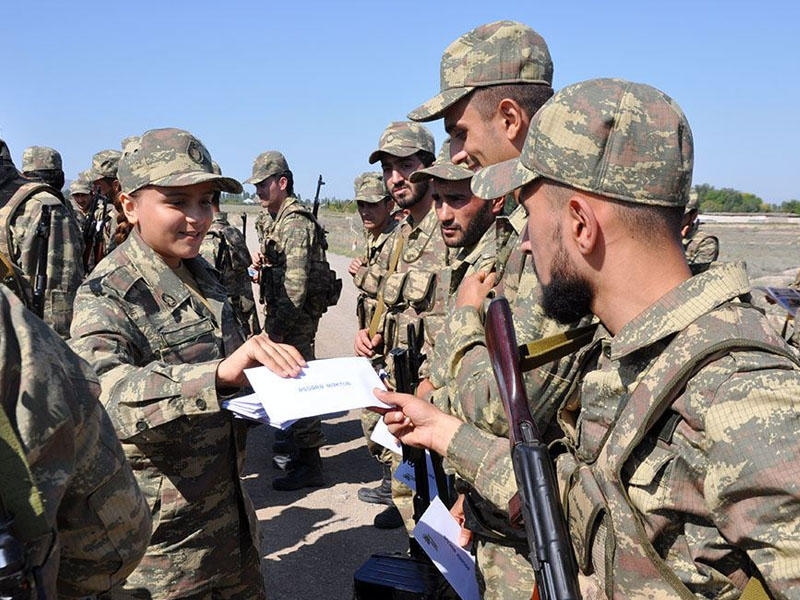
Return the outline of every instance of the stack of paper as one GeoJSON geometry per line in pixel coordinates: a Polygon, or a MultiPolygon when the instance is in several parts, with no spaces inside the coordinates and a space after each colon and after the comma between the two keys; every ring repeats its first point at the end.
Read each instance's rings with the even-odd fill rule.
{"type": "Polygon", "coordinates": [[[249,396],[239,397],[223,403],[224,407],[242,417],[267,423],[276,427],[284,428],[300,418],[318,416],[370,406],[389,407],[374,397],[373,388],[387,389],[372,367],[368,359],[361,357],[347,357],[310,361],[299,376],[294,378],[282,378],[265,367],[246,369],[245,373],[255,393],[249,396]]]}

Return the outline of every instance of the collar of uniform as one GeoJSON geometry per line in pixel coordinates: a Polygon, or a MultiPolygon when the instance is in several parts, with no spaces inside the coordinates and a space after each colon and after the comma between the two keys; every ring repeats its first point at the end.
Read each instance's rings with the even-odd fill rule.
{"type": "Polygon", "coordinates": [[[517,205],[507,218],[512,227],[517,234],[521,236],[527,224],[527,216],[522,205],[517,205]]]}
{"type": "Polygon", "coordinates": [[[750,285],[745,268],[744,263],[716,263],[705,272],[690,278],[672,290],[622,328],[618,334],[610,340],[610,359],[616,360],[648,346],[682,330],[698,318],[717,307],[750,291],[750,285]]]}
{"type": "Polygon", "coordinates": [[[393,219],[390,219],[383,231],[376,238],[372,239],[371,235],[369,235],[369,246],[373,248],[380,248],[392,235],[397,228],[398,222],[393,219]]]}
{"type": "MultiPolygon", "coordinates": [[[[153,297],[167,308],[171,310],[189,300],[191,292],[169,265],[151,248],[142,240],[137,230],[133,229],[125,242],[130,245],[130,254],[131,262],[145,282],[148,288],[153,291],[153,297]]],[[[221,322],[222,305],[224,298],[212,293],[216,286],[211,283],[213,280],[197,257],[183,261],[187,268],[196,280],[199,288],[213,308],[212,316],[217,323],[221,322]]],[[[192,306],[201,306],[201,303],[196,303],[192,306]]],[[[203,305],[200,310],[208,310],[203,305]]]]}
{"type": "Polygon", "coordinates": [[[297,198],[293,196],[287,196],[282,203],[277,213],[273,218],[274,222],[282,218],[286,213],[291,212],[297,207],[296,205],[302,206],[299,202],[297,198]]]}

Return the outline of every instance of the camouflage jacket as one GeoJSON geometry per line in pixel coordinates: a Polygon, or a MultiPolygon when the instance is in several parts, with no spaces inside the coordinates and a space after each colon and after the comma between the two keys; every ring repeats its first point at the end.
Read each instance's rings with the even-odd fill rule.
{"type": "Polygon", "coordinates": [[[219,271],[233,310],[247,337],[260,332],[251,279],[248,273],[248,268],[252,262],[244,237],[240,230],[229,223],[225,212],[219,212],[214,215],[212,224],[200,248],[200,254],[219,271]]]}
{"type": "Polygon", "coordinates": [[[44,598],[65,598],[87,596],[107,590],[124,579],[138,563],[150,539],[150,513],[108,417],[98,399],[100,388],[96,376],[85,362],[77,357],[53,331],[36,318],[4,287],[0,285],[0,342],[3,359],[0,363],[0,395],[2,406],[13,425],[26,453],[31,472],[44,504],[46,521],[57,536],[29,546],[30,563],[42,566],[44,598]]]}
{"type": "Polygon", "coordinates": [[[128,579],[126,586],[139,587],[159,586],[189,595],[212,585],[216,577],[238,573],[242,549],[249,543],[259,548],[255,516],[239,477],[244,461],[246,424],[220,407],[221,398],[215,384],[217,364],[245,341],[223,289],[212,267],[201,256],[184,261],[208,306],[134,232],[99,264],[77,293],[71,345],[97,371],[103,390],[102,399],[154,515],[152,542],[138,569],[128,579]]]}
{"type": "Polygon", "coordinates": [[[273,219],[268,210],[262,208],[258,213],[255,220],[254,225],[257,235],[259,247],[263,246],[264,240],[268,231],[272,225],[273,219]]]}
{"type": "MultiPolygon", "coordinates": [[[[72,306],[75,294],[84,276],[82,263],[83,243],[81,232],[71,210],[60,199],[45,192],[40,192],[27,199],[13,214],[7,214],[0,221],[0,237],[6,240],[11,254],[10,258],[32,282],[36,271],[38,240],[36,233],[44,204],[51,207],[47,259],[47,285],[45,296],[43,319],[63,338],[68,338],[72,312],[72,306]]],[[[5,207],[19,187],[30,182],[18,175],[12,163],[3,160],[0,164],[0,207],[5,207]]]]}
{"type": "MultiPolygon", "coordinates": [[[[447,399],[447,360],[451,351],[451,344],[460,339],[460,324],[452,321],[456,310],[455,303],[459,285],[464,277],[481,271],[488,272],[495,267],[497,252],[497,229],[493,223],[473,247],[463,247],[452,257],[449,269],[443,272],[441,284],[446,291],[446,316],[444,323],[435,341],[433,361],[431,361],[430,380],[433,386],[439,390],[435,397],[447,399]]],[[[446,406],[441,401],[434,399],[435,404],[446,411],[446,406]]]]}
{"type": "Polygon", "coordinates": [[[359,329],[368,328],[377,303],[377,294],[389,267],[398,224],[394,219],[389,219],[383,231],[375,239],[369,232],[365,232],[364,241],[364,252],[362,256],[362,264],[353,276],[353,282],[359,292],[356,309],[359,329]]]}
{"type": "MultiPolygon", "coordinates": [[[[679,581],[699,597],[737,598],[753,566],[762,574],[774,598],[800,598],[800,555],[795,540],[800,539],[800,481],[792,467],[800,450],[796,400],[800,395],[800,370],[795,361],[767,350],[728,350],[697,369],[673,400],[668,418],[648,433],[623,468],[625,490],[654,550],[679,581]]],[[[637,317],[612,338],[601,334],[580,356],[580,395],[565,404],[559,417],[573,451],[559,460],[559,470],[566,479],[574,466],[594,469],[609,433],[639,382],[656,374],[648,373],[676,333],[689,328],[702,316],[704,332],[724,340],[743,338],[787,350],[764,317],[747,303],[748,280],[742,265],[719,264],[681,284],[637,317]]],[[[575,485],[567,491],[571,531],[580,562],[593,552],[592,541],[603,541],[599,532],[594,517],[616,509],[613,505],[598,511],[586,494],[591,486],[575,485]]],[[[463,454],[465,444],[482,446],[483,454],[473,446],[471,462],[459,465],[480,480],[487,467],[511,474],[507,445],[502,459],[489,438],[465,426],[459,428],[447,456],[463,454]]],[[[651,581],[637,573],[635,562],[629,569],[617,568],[605,582],[648,587],[651,581]]],[[[501,506],[506,505],[508,493],[492,498],[501,506]]],[[[691,364],[691,359],[681,355],[674,358],[680,364],[691,364]]],[[[659,393],[657,386],[649,390],[653,397],[659,393]]],[[[582,482],[585,478],[571,477],[572,482],[582,482]]],[[[604,450],[613,456],[616,448],[604,450]]]]}
{"type": "MultiPolygon", "coordinates": [[[[443,326],[446,301],[446,292],[440,284],[441,273],[449,267],[449,252],[441,235],[435,211],[431,209],[418,224],[412,224],[409,216],[400,224],[400,235],[404,236],[404,244],[396,272],[387,278],[383,287],[383,294],[387,309],[384,328],[384,344],[386,353],[396,347],[407,346],[407,326],[410,322],[418,327],[424,321],[424,339],[423,352],[431,358],[436,337],[443,326]]],[[[423,368],[421,375],[427,377],[427,368],[423,368]]]]}
{"type": "Polygon", "coordinates": [[[322,230],[309,210],[293,197],[288,197],[283,203],[274,218],[264,240],[261,250],[267,269],[265,313],[265,329],[272,338],[294,345],[308,358],[307,353],[313,346],[319,320],[318,316],[310,314],[306,305],[311,282],[309,276],[313,262],[324,258],[325,246],[322,230]]]}

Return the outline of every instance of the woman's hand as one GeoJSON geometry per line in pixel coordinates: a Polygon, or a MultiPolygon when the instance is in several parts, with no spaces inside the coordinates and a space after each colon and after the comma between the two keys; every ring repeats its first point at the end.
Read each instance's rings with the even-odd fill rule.
{"type": "Polygon", "coordinates": [[[290,345],[273,342],[265,332],[250,338],[233,353],[218,364],[216,375],[216,384],[218,388],[239,387],[246,385],[247,381],[244,369],[263,365],[281,377],[293,377],[299,375],[306,362],[298,350],[290,345]]]}

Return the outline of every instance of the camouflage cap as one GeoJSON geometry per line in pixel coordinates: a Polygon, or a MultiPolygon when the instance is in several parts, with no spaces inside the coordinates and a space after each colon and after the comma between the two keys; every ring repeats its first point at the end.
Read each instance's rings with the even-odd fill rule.
{"type": "Polygon", "coordinates": [[[669,96],[650,86],[618,79],[595,79],[568,86],[555,94],[533,117],[520,157],[484,168],[472,178],[472,191],[481,198],[496,198],[538,178],[545,178],[610,198],[640,204],[684,207],[688,199],[693,165],[693,142],[690,126],[680,107],[669,96]]]}
{"type": "Polygon", "coordinates": [[[121,141],[121,148],[123,152],[129,143],[137,142],[139,140],[139,136],[130,136],[123,138],[121,141]]]}
{"type": "Polygon", "coordinates": [[[257,156],[253,164],[251,177],[245,180],[244,183],[257,184],[271,176],[289,171],[289,166],[284,156],[279,151],[265,151],[257,156]]]}
{"type": "Polygon", "coordinates": [[[22,160],[22,171],[27,172],[41,170],[62,170],[62,158],[59,152],[52,148],[43,146],[32,146],[24,149],[22,160]]]}
{"type": "Polygon", "coordinates": [[[358,176],[354,182],[355,198],[356,202],[378,203],[389,197],[388,191],[381,173],[373,172],[365,172],[358,176]]]}
{"type": "Polygon", "coordinates": [[[203,144],[189,132],[174,128],[153,129],[144,133],[138,141],[129,143],[119,162],[118,177],[123,192],[130,193],[148,185],[175,187],[191,185],[210,181],[215,183],[218,190],[236,194],[242,193],[242,186],[238,181],[214,173],[210,154],[203,144]]]}
{"type": "Polygon", "coordinates": [[[0,160],[6,160],[13,163],[10,151],[6,142],[2,139],[0,139],[0,160]]]}
{"type": "Polygon", "coordinates": [[[89,180],[93,182],[105,178],[117,179],[117,173],[118,165],[122,152],[112,149],[108,149],[95,153],[92,159],[92,164],[89,170],[89,180]]]}
{"type": "Polygon", "coordinates": [[[688,213],[692,211],[699,211],[699,197],[698,193],[696,189],[691,189],[689,192],[689,196],[688,201],[685,207],[685,213],[688,213]]]}
{"type": "Polygon", "coordinates": [[[373,164],[379,161],[383,153],[399,157],[410,156],[421,150],[435,155],[435,141],[429,130],[424,126],[416,123],[405,121],[398,121],[389,124],[381,135],[378,149],[372,152],[369,157],[369,163],[373,164]]]}
{"type": "Polygon", "coordinates": [[[410,175],[409,179],[413,184],[431,178],[435,178],[452,181],[458,181],[472,178],[474,172],[463,165],[459,164],[455,164],[451,161],[450,150],[450,139],[448,138],[443,144],[435,162],[429,167],[416,171],[410,175]]]}
{"type": "Polygon", "coordinates": [[[479,26],[461,36],[447,47],[442,56],[440,68],[440,93],[408,114],[408,118],[417,121],[429,121],[441,118],[447,109],[476,88],[517,83],[530,83],[551,86],[553,77],[553,63],[545,40],[531,28],[519,22],[504,20],[479,26]]]}
{"type": "Polygon", "coordinates": [[[84,179],[79,178],[70,182],[69,189],[70,195],[83,194],[91,194],[91,183],[84,179]]]}

